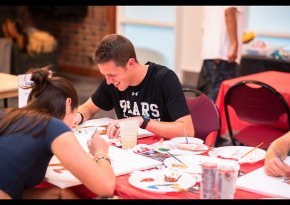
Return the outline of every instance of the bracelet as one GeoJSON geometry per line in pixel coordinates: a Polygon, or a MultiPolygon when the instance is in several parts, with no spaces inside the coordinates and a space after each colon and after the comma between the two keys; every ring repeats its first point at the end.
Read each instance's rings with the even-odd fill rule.
{"type": "Polygon", "coordinates": [[[79,125],[83,122],[84,118],[83,114],[80,112],[76,112],[80,114],[81,118],[80,122],[77,124],[79,125]]]}
{"type": "Polygon", "coordinates": [[[104,159],[107,160],[111,165],[111,162],[109,158],[110,157],[108,157],[104,155],[98,155],[96,159],[95,160],[97,163],[100,159],[104,159]]]}

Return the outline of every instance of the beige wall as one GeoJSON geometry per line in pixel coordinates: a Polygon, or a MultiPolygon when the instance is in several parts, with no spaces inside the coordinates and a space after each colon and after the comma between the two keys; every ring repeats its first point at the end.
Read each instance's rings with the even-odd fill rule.
{"type": "Polygon", "coordinates": [[[176,43],[179,48],[180,46],[180,50],[179,57],[179,65],[181,71],[200,72],[202,62],[201,57],[201,36],[202,14],[202,6],[183,6],[179,14],[181,29],[176,32],[180,32],[180,38],[178,38],[176,43]]]}

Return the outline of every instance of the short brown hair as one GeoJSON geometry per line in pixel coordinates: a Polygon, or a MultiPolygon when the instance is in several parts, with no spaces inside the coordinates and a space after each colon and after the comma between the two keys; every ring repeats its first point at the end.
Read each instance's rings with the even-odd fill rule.
{"type": "Polygon", "coordinates": [[[100,64],[111,61],[114,61],[117,66],[121,66],[124,67],[130,58],[134,58],[138,63],[136,56],[135,50],[133,45],[130,40],[125,37],[121,35],[115,34],[111,34],[104,37],[99,44],[96,49],[94,59],[93,59],[95,63],[100,64]]]}

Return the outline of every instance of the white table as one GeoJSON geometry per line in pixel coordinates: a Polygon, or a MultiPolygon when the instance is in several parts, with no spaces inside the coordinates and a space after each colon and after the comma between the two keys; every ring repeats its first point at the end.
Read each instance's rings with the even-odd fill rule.
{"type": "Polygon", "coordinates": [[[13,97],[18,97],[18,76],[16,75],[8,74],[4,73],[0,73],[0,99],[4,99],[4,107],[7,108],[8,106],[8,100],[6,99],[13,97]]]}

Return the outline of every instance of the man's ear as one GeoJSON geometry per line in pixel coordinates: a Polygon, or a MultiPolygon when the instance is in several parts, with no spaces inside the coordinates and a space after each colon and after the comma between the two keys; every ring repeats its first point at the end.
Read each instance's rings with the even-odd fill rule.
{"type": "Polygon", "coordinates": [[[129,59],[127,64],[129,68],[133,68],[135,66],[136,62],[137,61],[133,58],[131,58],[129,59]]]}

